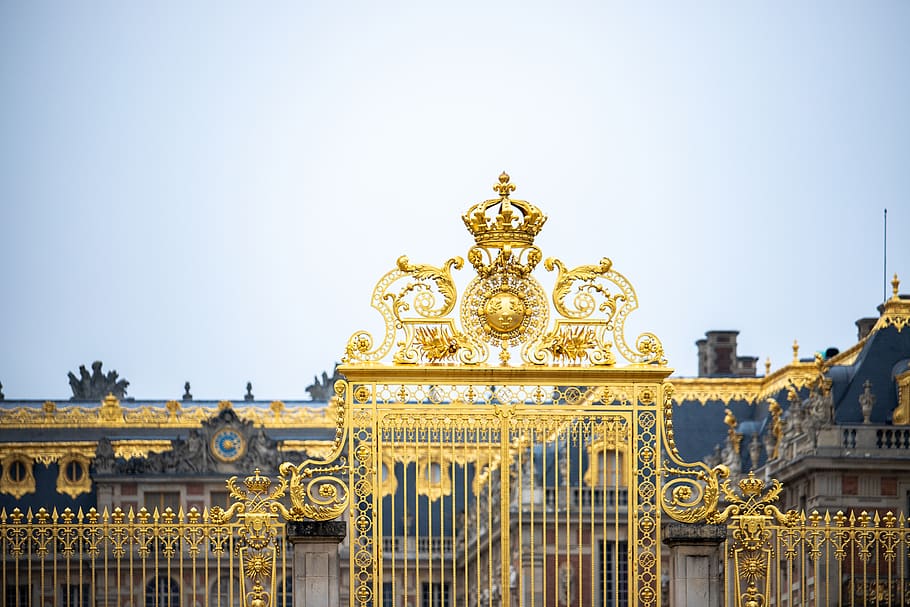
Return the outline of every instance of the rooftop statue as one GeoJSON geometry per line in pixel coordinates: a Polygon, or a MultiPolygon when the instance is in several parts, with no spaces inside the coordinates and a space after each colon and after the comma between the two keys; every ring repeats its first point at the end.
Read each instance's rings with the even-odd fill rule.
{"type": "Polygon", "coordinates": [[[306,390],[310,395],[312,401],[323,401],[327,402],[335,395],[334,388],[334,383],[344,377],[339,373],[337,363],[330,377],[324,370],[321,380],[314,375],[314,383],[307,387],[306,390]]]}
{"type": "Polygon", "coordinates": [[[110,393],[119,399],[124,399],[129,382],[124,379],[118,379],[118,371],[110,371],[104,374],[101,369],[104,364],[100,361],[94,361],[92,365],[92,372],[90,376],[84,365],[79,366],[80,375],[78,379],[72,372],[68,373],[69,383],[73,394],[70,400],[100,400],[110,393]]]}

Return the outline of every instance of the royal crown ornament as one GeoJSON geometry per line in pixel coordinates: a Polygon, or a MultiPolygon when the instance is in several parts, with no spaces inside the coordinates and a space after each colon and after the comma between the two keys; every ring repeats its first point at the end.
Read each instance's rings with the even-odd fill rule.
{"type": "Polygon", "coordinates": [[[503,171],[493,189],[500,198],[489,199],[472,206],[463,217],[464,223],[475,239],[477,245],[485,247],[528,246],[532,245],[535,237],[540,231],[547,218],[537,207],[527,201],[510,199],[510,195],[517,187],[510,182],[510,176],[503,171]]]}
{"type": "Polygon", "coordinates": [[[558,273],[551,298],[532,273],[542,260],[542,252],[533,242],[548,218],[530,202],[509,198],[516,188],[504,171],[492,189],[500,196],[472,205],[461,218],[474,239],[466,260],[477,273],[459,293],[451,272],[464,267],[464,258],[452,257],[439,266],[413,263],[405,256],[399,257],[395,268],[380,279],[373,291],[372,304],[385,320],[385,332],[379,344],[365,331],[357,331],[347,343],[344,364],[370,364],[380,362],[390,353],[394,365],[472,365],[489,363],[491,351],[499,350],[499,366],[512,366],[513,355],[520,355],[520,366],[615,366],[617,352],[631,364],[666,366],[662,344],[652,333],[644,333],[632,344],[627,343],[624,333],[625,318],[639,305],[630,282],[613,268],[612,260],[603,256],[599,263],[571,267],[552,257],[544,261],[545,270],[558,273]]]}

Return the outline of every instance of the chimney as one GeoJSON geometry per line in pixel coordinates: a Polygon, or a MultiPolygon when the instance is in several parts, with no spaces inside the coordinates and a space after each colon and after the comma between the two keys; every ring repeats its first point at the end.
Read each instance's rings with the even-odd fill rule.
{"type": "Polygon", "coordinates": [[[695,342],[698,349],[698,377],[755,377],[758,357],[748,356],[737,356],[737,336],[740,331],[730,330],[714,330],[706,332],[706,337],[695,342]]]}
{"type": "Polygon", "coordinates": [[[867,317],[859,319],[855,323],[857,327],[857,341],[860,341],[867,337],[876,323],[878,318],[867,317]]]}

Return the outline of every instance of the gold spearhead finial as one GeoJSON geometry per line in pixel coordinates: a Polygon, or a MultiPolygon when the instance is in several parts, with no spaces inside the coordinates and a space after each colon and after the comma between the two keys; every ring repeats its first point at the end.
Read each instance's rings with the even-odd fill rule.
{"type": "Polygon", "coordinates": [[[900,281],[896,272],[891,282],[892,288],[892,299],[898,299],[898,293],[900,281]]]}

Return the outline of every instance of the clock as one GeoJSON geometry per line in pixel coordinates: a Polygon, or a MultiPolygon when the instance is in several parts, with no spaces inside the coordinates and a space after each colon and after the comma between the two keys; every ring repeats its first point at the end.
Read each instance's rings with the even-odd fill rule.
{"type": "Polygon", "coordinates": [[[232,462],[237,460],[245,454],[246,450],[246,442],[244,437],[236,430],[232,428],[224,428],[215,433],[211,441],[211,450],[215,458],[224,462],[232,462]]]}

